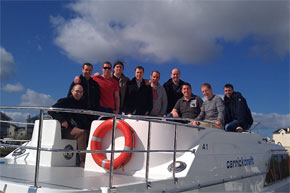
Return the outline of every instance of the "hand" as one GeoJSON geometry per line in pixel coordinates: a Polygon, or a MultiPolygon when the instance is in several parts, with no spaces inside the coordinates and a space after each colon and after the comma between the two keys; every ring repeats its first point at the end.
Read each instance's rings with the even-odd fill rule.
{"type": "Polygon", "coordinates": [[[97,77],[101,75],[100,74],[99,72],[96,72],[93,76],[97,77]]]}
{"type": "Polygon", "coordinates": [[[174,108],[171,112],[172,116],[176,118],[180,117],[179,116],[178,111],[175,109],[174,108]]]}
{"type": "Polygon", "coordinates": [[[146,113],[145,111],[145,115],[148,115],[149,114],[148,110],[146,113]]]}
{"type": "Polygon", "coordinates": [[[145,79],[145,84],[147,85],[151,85],[151,82],[147,79],[145,79]]]}
{"type": "Polygon", "coordinates": [[[81,82],[80,78],[78,77],[80,76],[76,76],[74,79],[74,84],[80,84],[81,82]]]}
{"type": "Polygon", "coordinates": [[[243,128],[242,127],[238,127],[237,126],[236,131],[241,132],[243,131],[243,128]]]}
{"type": "Polygon", "coordinates": [[[61,123],[61,126],[65,128],[68,128],[68,123],[69,122],[65,121],[61,123]]]}
{"type": "Polygon", "coordinates": [[[119,112],[119,110],[114,110],[113,112],[114,114],[118,114],[119,112]]]}
{"type": "Polygon", "coordinates": [[[218,128],[221,128],[221,123],[222,122],[218,121],[217,120],[216,125],[218,128]]]}
{"type": "Polygon", "coordinates": [[[200,123],[197,121],[193,121],[193,125],[198,126],[200,123]]]}

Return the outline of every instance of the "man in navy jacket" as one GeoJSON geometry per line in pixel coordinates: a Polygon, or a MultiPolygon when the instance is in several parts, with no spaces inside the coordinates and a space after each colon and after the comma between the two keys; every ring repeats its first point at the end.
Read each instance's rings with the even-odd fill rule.
{"type": "MultiPolygon", "coordinates": [[[[83,95],[82,99],[85,103],[86,106],[85,109],[92,110],[96,111],[99,110],[100,93],[100,89],[98,83],[91,78],[91,75],[93,71],[93,65],[89,63],[84,63],[82,67],[82,73],[79,77],[80,80],[78,84],[82,85],[83,89],[83,95]]],[[[71,96],[72,95],[71,91],[74,86],[76,83],[73,81],[70,86],[67,96],[71,96]]]]}
{"type": "Polygon", "coordinates": [[[144,78],[143,80],[144,72],[144,68],[141,66],[139,66],[135,68],[135,77],[127,83],[127,87],[125,96],[124,111],[126,114],[143,115],[149,115],[152,109],[153,105],[152,89],[150,85],[146,85],[144,78]]]}
{"type": "Polygon", "coordinates": [[[251,112],[247,104],[246,100],[242,95],[242,94],[238,92],[234,92],[234,88],[231,84],[227,84],[224,86],[224,90],[225,96],[224,95],[225,109],[225,130],[234,132],[238,131],[239,132],[245,131],[249,129],[253,122],[253,118],[252,117],[251,112]]]}

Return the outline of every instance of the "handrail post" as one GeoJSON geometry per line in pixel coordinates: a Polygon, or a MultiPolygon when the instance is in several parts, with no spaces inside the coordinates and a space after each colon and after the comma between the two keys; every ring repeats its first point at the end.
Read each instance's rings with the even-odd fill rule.
{"type": "Polygon", "coordinates": [[[174,132],[174,146],[173,161],[173,176],[174,184],[177,184],[176,171],[176,154],[177,138],[177,126],[175,123],[174,132]]]}
{"type": "Polygon", "coordinates": [[[115,132],[117,124],[116,117],[117,116],[114,116],[113,121],[112,135],[111,144],[112,144],[111,147],[110,165],[109,178],[109,188],[112,189],[113,183],[113,169],[114,159],[115,143],[115,132]]]}
{"type": "Polygon", "coordinates": [[[38,132],[38,137],[37,148],[36,157],[35,174],[34,183],[34,187],[37,188],[39,187],[38,183],[39,173],[40,155],[41,152],[40,152],[42,136],[43,117],[43,111],[41,108],[40,113],[39,125],[38,132]]]}
{"type": "Polygon", "coordinates": [[[147,143],[147,147],[146,162],[146,170],[145,177],[146,185],[147,189],[151,187],[149,181],[148,182],[149,170],[149,161],[150,155],[151,139],[151,121],[149,121],[148,130],[147,143]]]}

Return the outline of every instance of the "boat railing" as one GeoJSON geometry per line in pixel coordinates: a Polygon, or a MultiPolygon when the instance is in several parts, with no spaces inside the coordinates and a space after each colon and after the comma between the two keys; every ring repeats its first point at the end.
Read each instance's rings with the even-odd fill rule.
{"type": "Polygon", "coordinates": [[[64,152],[87,153],[110,153],[111,157],[110,159],[109,180],[108,188],[111,189],[113,188],[113,171],[114,153],[133,152],[146,153],[146,159],[145,180],[148,189],[150,188],[149,175],[150,157],[150,153],[163,152],[173,152],[173,166],[172,176],[175,184],[178,183],[178,179],[176,177],[176,172],[175,168],[176,162],[176,152],[188,152],[195,153],[195,151],[191,149],[177,149],[177,126],[181,126],[190,127],[194,129],[202,130],[206,128],[198,126],[194,126],[190,124],[184,124],[184,122],[189,122],[193,121],[192,119],[160,117],[141,116],[135,115],[123,115],[107,113],[95,111],[79,109],[51,108],[53,107],[0,107],[0,110],[12,110],[39,111],[39,125],[38,130],[37,143],[36,147],[29,146],[25,145],[25,146],[6,144],[0,144],[1,146],[17,148],[24,149],[29,149],[36,150],[36,157],[34,181],[34,187],[37,188],[39,187],[38,180],[39,176],[40,158],[40,151],[64,152]],[[84,114],[91,115],[97,115],[101,118],[108,117],[113,118],[113,122],[111,148],[110,150],[73,150],[50,148],[42,148],[41,145],[42,134],[44,115],[45,111],[50,111],[63,112],[84,114]],[[115,134],[117,122],[117,119],[132,119],[137,120],[148,121],[147,146],[147,150],[115,150],[115,134]],[[173,149],[167,149],[151,150],[151,126],[152,122],[160,123],[164,123],[174,125],[174,145],[173,149]]]}

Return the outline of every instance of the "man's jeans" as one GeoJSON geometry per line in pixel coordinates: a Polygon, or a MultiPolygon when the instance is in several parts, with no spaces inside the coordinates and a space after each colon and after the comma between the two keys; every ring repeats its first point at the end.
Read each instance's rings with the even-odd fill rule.
{"type": "MultiPolygon", "coordinates": [[[[238,121],[236,120],[233,121],[225,125],[225,130],[228,131],[233,132],[237,132],[236,128],[239,126],[238,123],[238,121]]],[[[247,127],[243,128],[243,132],[244,131],[248,130],[250,126],[245,126],[247,127]]]]}

